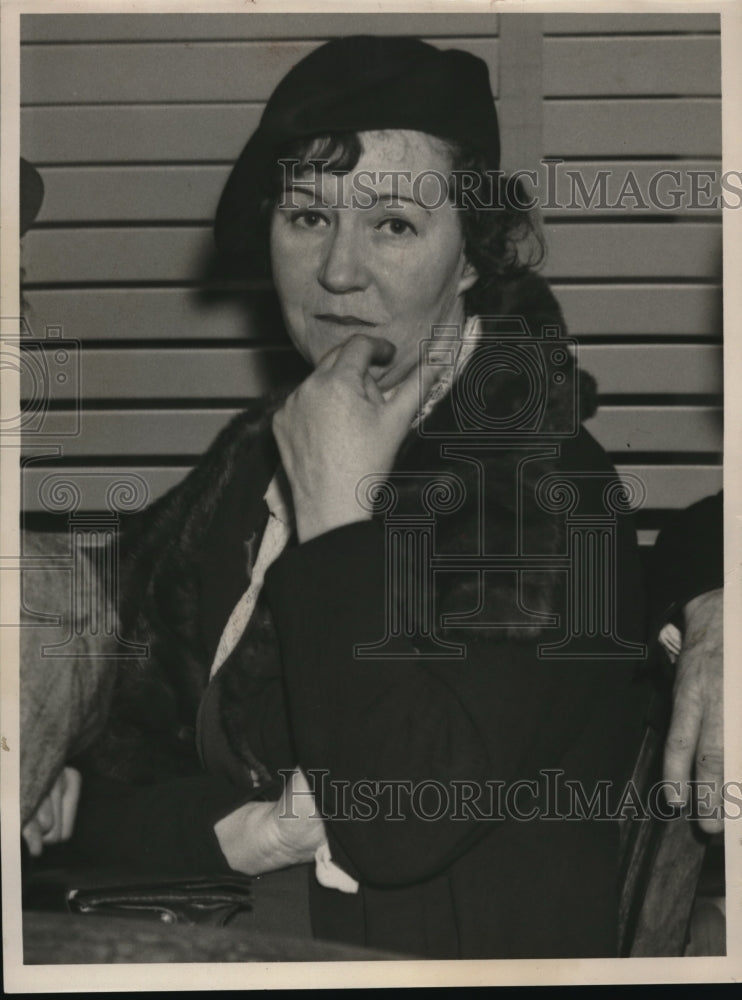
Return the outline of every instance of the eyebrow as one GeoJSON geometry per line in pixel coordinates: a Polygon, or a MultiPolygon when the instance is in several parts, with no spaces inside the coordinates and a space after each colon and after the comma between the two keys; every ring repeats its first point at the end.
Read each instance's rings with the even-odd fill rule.
{"type": "MultiPolygon", "coordinates": [[[[316,205],[324,204],[316,188],[300,183],[291,182],[283,186],[284,194],[294,193],[301,193],[313,198],[316,205]]],[[[378,202],[384,198],[388,197],[397,202],[407,202],[419,208],[427,214],[431,215],[431,210],[413,198],[397,194],[392,193],[389,195],[381,195],[377,194],[373,205],[369,206],[369,209],[375,207],[378,202]]],[[[355,192],[356,195],[361,194],[364,198],[373,197],[374,192],[365,187],[355,192]]]]}
{"type": "Polygon", "coordinates": [[[394,195],[395,200],[404,202],[408,202],[414,205],[429,214],[431,210],[421,203],[412,198],[399,195],[394,195]]]}

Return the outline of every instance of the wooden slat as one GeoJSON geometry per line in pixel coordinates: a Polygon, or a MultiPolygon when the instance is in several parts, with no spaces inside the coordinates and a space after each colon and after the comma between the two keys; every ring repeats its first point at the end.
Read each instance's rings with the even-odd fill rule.
{"type": "MultiPolygon", "coordinates": [[[[46,416],[43,427],[44,437],[53,440],[58,437],[64,457],[179,456],[191,457],[202,453],[220,430],[239,411],[234,409],[199,408],[170,410],[152,409],[82,411],[80,415],[78,436],[68,436],[69,414],[51,412],[46,416]]],[[[721,453],[723,446],[721,409],[712,407],[628,406],[605,406],[586,425],[606,450],[616,453],[624,452],[721,453]]]]}
{"type": "Polygon", "coordinates": [[[720,44],[719,36],[661,37],[575,38],[547,38],[544,42],[543,66],[544,94],[549,97],[583,97],[647,95],[717,96],[721,91],[720,44]]]}
{"type": "MultiPolygon", "coordinates": [[[[63,223],[146,221],[208,222],[213,218],[218,199],[231,167],[227,165],[141,165],[130,166],[48,167],[41,171],[45,186],[45,195],[38,223],[63,223]]],[[[690,214],[712,215],[721,208],[721,164],[719,160],[689,161],[633,161],[612,160],[592,162],[568,161],[541,168],[538,186],[533,190],[545,218],[575,215],[584,218],[619,212],[664,214],[673,219],[690,214]]],[[[740,196],[727,191],[727,202],[737,205],[740,196]]],[[[513,163],[537,162],[533,156],[513,159],[513,163]]]]}
{"type": "MultiPolygon", "coordinates": [[[[81,466],[59,469],[43,468],[33,465],[24,469],[22,506],[25,511],[42,511],[50,509],[41,501],[52,481],[49,477],[60,477],[77,485],[84,497],[81,509],[106,510],[106,492],[111,482],[111,475],[119,479],[133,474],[145,480],[152,501],[183,479],[189,470],[189,466],[157,466],[144,468],[137,466],[115,466],[91,470],[81,466]]],[[[619,473],[625,472],[639,477],[646,487],[645,507],[679,509],[719,490],[722,484],[722,469],[718,466],[695,465],[661,466],[627,465],[618,467],[619,473]]]]}
{"type": "Polygon", "coordinates": [[[705,278],[718,280],[721,276],[721,225],[712,223],[607,223],[583,224],[571,223],[549,224],[544,227],[548,251],[545,272],[550,278],[615,278],[694,279],[705,278]]]}
{"type": "Polygon", "coordinates": [[[282,332],[282,327],[277,318],[278,305],[266,295],[220,294],[206,295],[194,289],[169,288],[103,289],[28,291],[23,293],[30,306],[27,315],[34,334],[43,338],[46,326],[61,326],[65,336],[82,340],[151,340],[154,336],[158,339],[186,340],[231,339],[243,341],[247,339],[272,337],[282,332]]]}
{"type": "MultiPolygon", "coordinates": [[[[180,227],[104,228],[53,230],[33,230],[25,236],[24,262],[27,283],[63,283],[83,280],[88,282],[187,281],[196,279],[202,273],[213,251],[213,240],[210,227],[180,227]]],[[[566,278],[714,279],[720,277],[721,225],[710,223],[621,223],[598,224],[565,223],[547,225],[545,229],[548,251],[546,274],[553,279],[566,278]]]]}
{"type": "Polygon", "coordinates": [[[67,506],[72,501],[74,492],[78,490],[81,498],[78,511],[108,511],[108,492],[114,482],[135,483],[136,510],[140,508],[139,498],[145,497],[145,504],[156,499],[182,480],[189,470],[189,466],[161,466],[146,468],[133,465],[87,468],[83,465],[61,469],[43,468],[34,464],[23,469],[21,509],[26,512],[71,513],[67,506]],[[67,491],[64,484],[71,484],[73,490],[67,491]]]}
{"type": "Polygon", "coordinates": [[[543,43],[542,17],[536,13],[519,16],[505,16],[501,25],[500,67],[501,83],[497,110],[502,139],[501,168],[506,171],[534,166],[540,162],[542,149],[543,89],[542,73],[543,43]]]}
{"type": "Polygon", "coordinates": [[[615,34],[626,33],[630,34],[684,32],[702,33],[707,32],[718,32],[720,28],[720,15],[716,13],[702,14],[668,11],[661,13],[648,13],[642,12],[621,14],[599,13],[588,14],[566,13],[548,13],[544,15],[544,32],[548,35],[615,34]]]}
{"type": "MultiPolygon", "coordinates": [[[[33,163],[204,162],[231,164],[256,126],[262,111],[262,104],[226,105],[197,104],[165,106],[132,105],[115,108],[87,107],[25,108],[21,114],[21,151],[33,163]]],[[[546,156],[579,157],[605,157],[668,156],[719,157],[721,146],[721,103],[714,98],[677,99],[644,100],[551,100],[544,102],[544,152],[546,156]]]]}
{"type": "Polygon", "coordinates": [[[232,163],[257,125],[263,108],[263,104],[201,105],[158,106],[80,107],[25,108],[21,113],[21,153],[34,164],[57,163],[179,162],[183,161],[232,163]]]}
{"type": "Polygon", "coordinates": [[[321,38],[352,33],[377,34],[408,34],[431,37],[467,34],[497,34],[499,21],[497,13],[396,13],[390,12],[368,13],[256,13],[248,10],[234,14],[159,14],[86,14],[42,15],[24,14],[21,20],[21,43],[46,42],[127,42],[238,39],[321,38]]]}
{"type": "MultiPolygon", "coordinates": [[[[105,400],[205,399],[250,399],[262,396],[275,387],[278,382],[301,367],[297,354],[290,348],[255,348],[238,346],[221,348],[157,348],[141,350],[121,349],[86,349],[80,353],[80,376],[78,385],[72,377],[64,383],[53,387],[52,401],[76,400],[80,398],[105,400]]],[[[55,368],[50,359],[49,369],[55,368]]]]}
{"type": "Polygon", "coordinates": [[[600,345],[580,346],[578,353],[579,364],[595,376],[600,394],[714,394],[723,391],[723,364],[721,347],[710,345],[644,345],[626,344],[622,345],[600,345]]]}
{"type": "MultiPolygon", "coordinates": [[[[147,14],[143,15],[25,14],[21,20],[21,43],[42,42],[166,41],[192,39],[292,38],[327,37],[349,33],[407,33],[416,35],[497,34],[499,21],[497,13],[388,13],[291,13],[269,14],[248,12],[236,14],[147,14]]],[[[712,33],[720,30],[719,13],[700,14],[669,11],[663,13],[607,14],[545,13],[544,18],[544,33],[550,35],[671,33],[675,32],[712,33]]],[[[503,17],[524,16],[505,13],[503,17]]]]}
{"type": "Polygon", "coordinates": [[[647,494],[644,507],[652,509],[668,508],[673,509],[681,509],[721,489],[723,482],[723,471],[721,466],[707,465],[665,465],[659,466],[618,464],[617,469],[620,474],[630,474],[638,477],[645,485],[647,494]]]}
{"type": "MultiPolygon", "coordinates": [[[[274,297],[269,293],[206,295],[190,288],[139,288],[125,289],[95,288],[91,289],[28,290],[24,294],[30,306],[27,315],[35,336],[42,337],[46,326],[61,326],[65,336],[84,340],[157,339],[191,340],[264,338],[276,335],[280,329],[274,297]]],[[[556,285],[552,288],[562,307],[570,336],[599,335],[693,336],[699,338],[721,335],[721,287],[710,285],[680,285],[584,284],[556,285]]]]}
{"type": "Polygon", "coordinates": [[[143,227],[136,229],[107,229],[31,230],[24,239],[23,261],[27,282],[57,283],[74,281],[99,282],[148,281],[152,282],[192,280],[202,274],[214,249],[212,232],[206,227],[161,228],[143,227]]]}
{"type": "MultiPolygon", "coordinates": [[[[150,106],[119,106],[115,110],[92,107],[25,108],[21,116],[22,153],[34,163],[180,162],[185,161],[231,163],[257,124],[263,105],[202,105],[150,106]]],[[[546,101],[544,107],[544,149],[547,156],[719,156],[721,139],[720,103],[714,99],[621,101],[546,101]]]]}
{"type": "Polygon", "coordinates": [[[44,422],[44,436],[54,440],[57,436],[65,457],[91,458],[133,456],[150,457],[159,456],[192,458],[204,452],[222,428],[239,412],[238,408],[226,409],[201,408],[165,410],[153,409],[85,411],[80,414],[80,434],[74,437],[65,437],[67,414],[49,413],[44,422]]]}
{"type": "Polygon", "coordinates": [[[21,89],[24,106],[110,103],[119,104],[172,102],[239,101],[265,101],[289,68],[318,46],[318,42],[196,42],[166,44],[64,45],[29,46],[22,50],[21,71],[21,89]]]}
{"type": "MultiPolygon", "coordinates": [[[[275,386],[274,380],[300,370],[299,358],[292,349],[235,346],[212,348],[155,348],[134,350],[123,348],[90,348],[80,351],[80,385],[72,378],[54,387],[52,401],[79,399],[80,386],[85,399],[248,399],[263,395],[275,386]]],[[[578,352],[578,363],[596,377],[601,394],[712,394],[722,392],[722,348],[712,345],[583,345],[578,352]]],[[[48,370],[55,370],[50,350],[48,370]]]]}
{"type": "Polygon", "coordinates": [[[630,334],[660,336],[691,335],[699,337],[720,336],[722,331],[722,291],[720,286],[658,284],[654,285],[608,284],[588,284],[560,285],[556,282],[552,287],[562,308],[569,333],[574,336],[589,335],[602,335],[609,336],[630,334]]]}
{"type": "Polygon", "coordinates": [[[125,166],[66,167],[48,168],[40,170],[45,186],[44,202],[37,218],[38,223],[68,223],[140,221],[159,222],[171,221],[204,223],[213,219],[219,197],[230,170],[229,165],[169,165],[161,166],[141,165],[125,166]]]}
{"type": "MultiPolygon", "coordinates": [[[[271,42],[195,42],[96,45],[84,44],[30,46],[23,49],[21,65],[21,89],[24,106],[110,103],[123,104],[174,102],[265,101],[290,68],[319,46],[320,41],[297,41],[271,42]]],[[[498,79],[496,39],[447,38],[442,45],[471,52],[487,62],[495,97],[498,79]]]]}
{"type": "MultiPolygon", "coordinates": [[[[693,214],[711,218],[722,210],[721,160],[716,159],[683,161],[669,160],[635,161],[630,160],[568,161],[551,165],[548,170],[542,165],[535,194],[545,218],[562,218],[575,215],[582,219],[613,213],[665,215],[670,220],[693,214]]],[[[738,204],[740,197],[728,191],[725,198],[729,204],[738,204]]]]}
{"type": "Polygon", "coordinates": [[[659,529],[640,529],[636,531],[638,542],[640,547],[645,548],[653,546],[659,534],[659,529]]]}
{"type": "Polygon", "coordinates": [[[723,428],[721,407],[631,407],[603,406],[587,424],[588,428],[608,452],[667,452],[720,453],[723,449],[723,428]]]}
{"type": "Polygon", "coordinates": [[[678,99],[646,100],[549,100],[544,102],[544,155],[549,156],[611,157],[658,156],[718,157],[721,149],[721,106],[718,100],[710,98],[678,99]]]}

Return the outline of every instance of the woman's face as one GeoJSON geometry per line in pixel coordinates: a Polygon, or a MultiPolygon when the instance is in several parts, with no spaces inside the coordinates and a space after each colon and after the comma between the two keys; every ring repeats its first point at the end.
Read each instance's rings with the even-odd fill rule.
{"type": "Polygon", "coordinates": [[[370,370],[383,390],[397,384],[417,363],[419,341],[432,336],[435,324],[464,324],[463,294],[478,278],[466,260],[460,219],[440,186],[451,170],[450,154],[439,140],[420,132],[393,130],[360,133],[363,152],[355,169],[347,174],[302,173],[290,180],[283,198],[273,211],[270,236],[272,272],[288,331],[296,347],[313,366],[327,353],[356,333],[387,338],[397,347],[392,364],[370,370]]]}

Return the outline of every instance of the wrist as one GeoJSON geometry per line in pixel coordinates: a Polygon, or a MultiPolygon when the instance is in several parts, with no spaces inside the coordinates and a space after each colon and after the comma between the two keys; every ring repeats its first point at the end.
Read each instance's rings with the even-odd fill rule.
{"type": "Polygon", "coordinates": [[[292,797],[290,801],[283,797],[273,804],[273,809],[271,825],[275,841],[275,848],[278,853],[291,859],[289,864],[311,861],[316,851],[326,839],[323,821],[312,798],[311,811],[305,811],[305,803],[292,797]]]}
{"type": "Polygon", "coordinates": [[[291,862],[281,844],[275,820],[275,802],[248,802],[214,824],[214,831],[221,850],[230,867],[245,874],[254,876],[269,871],[288,866],[291,862]]]}

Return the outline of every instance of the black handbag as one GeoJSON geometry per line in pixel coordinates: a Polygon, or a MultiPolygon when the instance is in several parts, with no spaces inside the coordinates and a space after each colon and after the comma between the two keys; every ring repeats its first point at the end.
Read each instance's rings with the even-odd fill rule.
{"type": "Polygon", "coordinates": [[[161,877],[139,876],[123,877],[118,873],[105,876],[56,869],[51,871],[38,871],[25,881],[23,889],[23,910],[65,910],[74,914],[124,917],[151,918],[167,924],[225,926],[239,913],[252,911],[250,878],[240,875],[161,877]]]}

